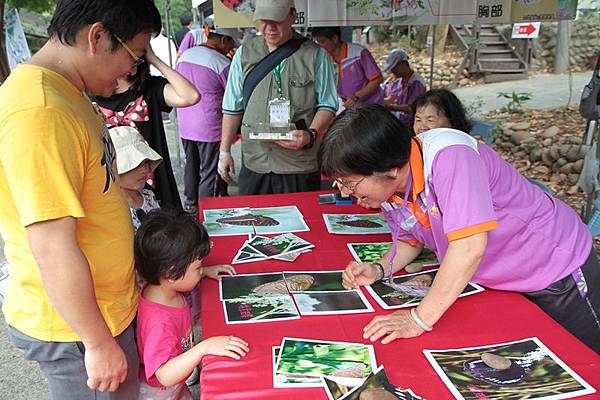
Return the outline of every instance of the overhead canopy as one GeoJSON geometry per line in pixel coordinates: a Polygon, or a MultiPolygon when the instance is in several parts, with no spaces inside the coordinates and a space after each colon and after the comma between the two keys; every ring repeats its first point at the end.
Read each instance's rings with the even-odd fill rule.
{"type": "MultiPolygon", "coordinates": [[[[475,21],[483,23],[501,23],[574,19],[577,8],[577,0],[539,0],[535,1],[521,0],[407,0],[400,1],[388,0],[372,0],[371,4],[358,10],[356,0],[295,0],[298,16],[296,26],[355,26],[378,25],[408,25],[471,24],[475,21]]],[[[252,19],[255,0],[243,0],[235,2],[227,0],[212,0],[216,25],[222,27],[254,27],[252,19]]],[[[193,3],[205,3],[201,0],[197,0],[193,3]]]]}

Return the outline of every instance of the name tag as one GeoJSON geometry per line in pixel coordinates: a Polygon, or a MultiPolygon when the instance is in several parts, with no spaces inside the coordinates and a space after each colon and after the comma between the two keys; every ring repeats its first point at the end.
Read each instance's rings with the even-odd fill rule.
{"type": "Polygon", "coordinates": [[[269,101],[269,116],[270,126],[275,127],[288,127],[290,123],[290,101],[287,99],[281,98],[269,101]]]}

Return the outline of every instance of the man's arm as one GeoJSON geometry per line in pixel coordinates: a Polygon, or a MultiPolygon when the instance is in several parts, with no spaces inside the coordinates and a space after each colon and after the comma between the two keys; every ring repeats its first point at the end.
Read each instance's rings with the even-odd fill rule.
{"type": "Polygon", "coordinates": [[[233,181],[232,177],[235,173],[235,167],[233,159],[231,155],[231,147],[233,139],[239,128],[244,114],[231,115],[229,114],[223,114],[222,133],[219,156],[218,167],[218,172],[222,179],[229,183],[233,181]]]}
{"type": "Polygon", "coordinates": [[[39,267],[45,289],[51,302],[63,319],[79,336],[85,347],[85,365],[88,376],[88,385],[91,389],[115,391],[127,376],[127,360],[122,350],[113,337],[104,320],[98,307],[89,264],[78,243],[76,233],[76,219],[71,216],[58,219],[35,223],[26,227],[31,250],[39,267]]]}
{"type": "Polygon", "coordinates": [[[243,108],[243,98],[242,94],[243,88],[243,73],[241,64],[242,46],[236,51],[229,68],[223,101],[223,112],[222,133],[218,166],[219,175],[229,184],[232,180],[231,176],[235,173],[234,161],[231,156],[230,151],[234,136],[237,133],[242,121],[244,109],[243,108]]]}

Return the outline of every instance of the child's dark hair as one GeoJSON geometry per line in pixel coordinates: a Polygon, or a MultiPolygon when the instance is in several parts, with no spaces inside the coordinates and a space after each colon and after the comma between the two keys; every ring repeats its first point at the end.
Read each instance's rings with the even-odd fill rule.
{"type": "Polygon", "coordinates": [[[161,279],[171,279],[176,280],[183,277],[188,267],[193,261],[206,257],[210,250],[210,242],[208,234],[204,226],[193,217],[182,211],[171,209],[157,209],[148,213],[141,226],[136,233],[134,243],[134,251],[136,268],[141,277],[150,284],[159,285],[161,279]]]}

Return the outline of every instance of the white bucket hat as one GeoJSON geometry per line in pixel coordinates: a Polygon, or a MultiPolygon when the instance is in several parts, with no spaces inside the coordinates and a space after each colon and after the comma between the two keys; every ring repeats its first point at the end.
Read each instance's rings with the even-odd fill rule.
{"type": "Polygon", "coordinates": [[[253,21],[264,20],[268,20],[280,22],[286,19],[289,14],[291,9],[296,7],[295,6],[294,0],[256,0],[255,10],[253,21]]]}
{"type": "Polygon", "coordinates": [[[210,37],[210,33],[215,33],[224,36],[230,37],[238,48],[240,45],[240,38],[242,31],[241,31],[237,28],[212,28],[214,29],[210,29],[209,37],[210,37]]]}
{"type": "Polygon", "coordinates": [[[116,157],[118,174],[123,174],[132,170],[139,166],[144,160],[150,160],[151,172],[161,163],[162,158],[157,152],[152,149],[142,136],[135,128],[127,126],[120,126],[109,129],[110,136],[116,151],[116,157]]]}
{"type": "Polygon", "coordinates": [[[388,72],[392,70],[399,63],[403,61],[408,61],[409,57],[404,49],[399,48],[394,50],[388,55],[384,57],[386,64],[382,70],[384,72],[388,72]]]}

